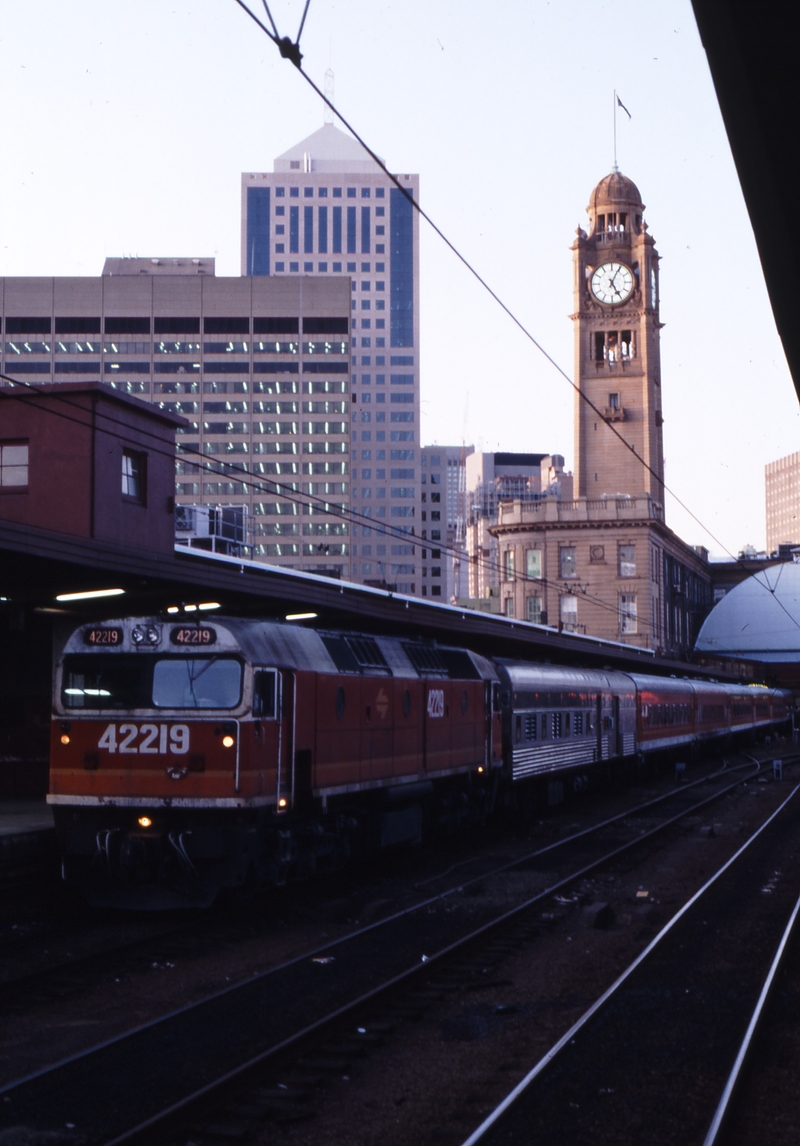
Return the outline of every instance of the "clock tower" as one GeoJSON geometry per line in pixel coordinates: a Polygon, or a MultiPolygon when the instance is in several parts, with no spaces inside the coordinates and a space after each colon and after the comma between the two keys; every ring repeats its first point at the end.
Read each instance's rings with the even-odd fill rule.
{"type": "Polygon", "coordinates": [[[589,199],[589,234],[579,227],[573,244],[574,284],[575,378],[580,391],[575,397],[575,495],[593,500],[606,495],[647,495],[660,505],[664,504],[662,414],[659,341],[660,337],[658,255],[643,216],[644,206],[637,186],[617,169],[598,182],[589,199]],[[621,442],[612,427],[626,440],[621,442]],[[596,410],[581,397],[589,398],[596,410]]]}

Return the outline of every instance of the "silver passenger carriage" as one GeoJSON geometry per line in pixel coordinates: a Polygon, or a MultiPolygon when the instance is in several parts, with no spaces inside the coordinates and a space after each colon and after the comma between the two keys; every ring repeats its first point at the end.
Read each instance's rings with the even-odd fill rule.
{"type": "Polygon", "coordinates": [[[582,768],[604,761],[634,755],[636,751],[636,690],[629,676],[617,672],[498,661],[497,666],[501,682],[501,705],[507,758],[505,764],[512,780],[582,768]]]}

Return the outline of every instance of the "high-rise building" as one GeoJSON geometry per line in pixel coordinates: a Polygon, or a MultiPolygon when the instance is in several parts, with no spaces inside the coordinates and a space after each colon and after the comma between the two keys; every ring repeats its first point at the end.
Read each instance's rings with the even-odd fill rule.
{"type": "Polygon", "coordinates": [[[782,545],[800,545],[800,451],[779,459],[766,465],[765,471],[766,519],[766,545],[767,553],[774,553],[782,545]]]}
{"type": "Polygon", "coordinates": [[[421,479],[420,530],[422,541],[420,556],[422,595],[450,602],[468,596],[468,556],[466,550],[466,461],[473,453],[473,446],[423,446],[420,451],[421,479]]]}
{"type": "Polygon", "coordinates": [[[572,499],[572,474],[564,472],[564,456],[533,453],[475,452],[466,459],[465,474],[467,493],[467,548],[469,556],[469,572],[466,590],[462,595],[474,599],[486,599],[497,588],[501,579],[501,570],[497,540],[490,532],[490,526],[497,524],[499,504],[504,501],[538,502],[547,497],[572,499]]]}
{"type": "Polygon", "coordinates": [[[272,172],[242,174],[242,275],[279,280],[293,278],[309,283],[333,276],[347,281],[350,294],[350,361],[351,373],[349,453],[351,580],[396,586],[397,591],[421,594],[422,583],[419,547],[420,442],[418,217],[413,207],[419,188],[418,175],[400,174],[401,191],[353,138],[329,123],[275,159],[272,172]]]}

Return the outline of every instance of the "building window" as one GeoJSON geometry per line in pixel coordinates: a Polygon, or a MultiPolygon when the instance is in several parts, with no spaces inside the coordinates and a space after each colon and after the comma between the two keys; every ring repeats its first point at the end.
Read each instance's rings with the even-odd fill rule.
{"type": "Polygon", "coordinates": [[[18,490],[27,488],[28,478],[29,444],[21,442],[0,443],[0,488],[18,490]]]}
{"type": "Polygon", "coordinates": [[[635,551],[635,545],[623,544],[618,545],[618,575],[621,577],[636,577],[635,551]]]}
{"type": "Polygon", "coordinates": [[[503,603],[504,615],[509,618],[514,618],[514,599],[511,595],[505,598],[503,603]]]}
{"type": "Polygon", "coordinates": [[[560,596],[560,619],[563,629],[574,632],[577,628],[577,598],[569,594],[560,596]]]}
{"type": "Polygon", "coordinates": [[[610,409],[619,410],[619,392],[613,392],[609,393],[608,400],[608,405],[610,409]]]}
{"type": "Polygon", "coordinates": [[[561,546],[559,550],[559,575],[562,579],[573,578],[576,576],[576,550],[574,546],[561,546]]]}
{"type": "Polygon", "coordinates": [[[637,596],[633,593],[620,593],[619,600],[620,632],[627,635],[638,633],[637,620],[637,596]]]}
{"type": "Polygon", "coordinates": [[[124,450],[122,454],[122,492],[123,496],[140,503],[144,503],[145,472],[145,458],[142,454],[124,450]]]}
{"type": "Polygon", "coordinates": [[[542,623],[542,597],[538,594],[534,594],[526,597],[526,617],[527,621],[537,624],[542,623]]]}
{"type": "Polygon", "coordinates": [[[539,549],[526,549],[526,577],[529,579],[541,579],[542,575],[542,551],[539,549]]]}
{"type": "Polygon", "coordinates": [[[503,558],[503,572],[505,581],[513,581],[515,572],[515,555],[513,547],[504,551],[503,558]]]}

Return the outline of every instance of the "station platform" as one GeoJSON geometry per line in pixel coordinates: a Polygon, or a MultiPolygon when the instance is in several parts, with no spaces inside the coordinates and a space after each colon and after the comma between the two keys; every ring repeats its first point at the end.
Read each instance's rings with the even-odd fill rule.
{"type": "Polygon", "coordinates": [[[0,799],[0,895],[18,892],[35,884],[54,883],[58,877],[58,849],[51,808],[42,800],[24,800],[0,799]]]}
{"type": "Polygon", "coordinates": [[[50,831],[54,828],[52,809],[42,800],[19,800],[7,799],[0,801],[0,837],[23,835],[33,832],[50,831]]]}

